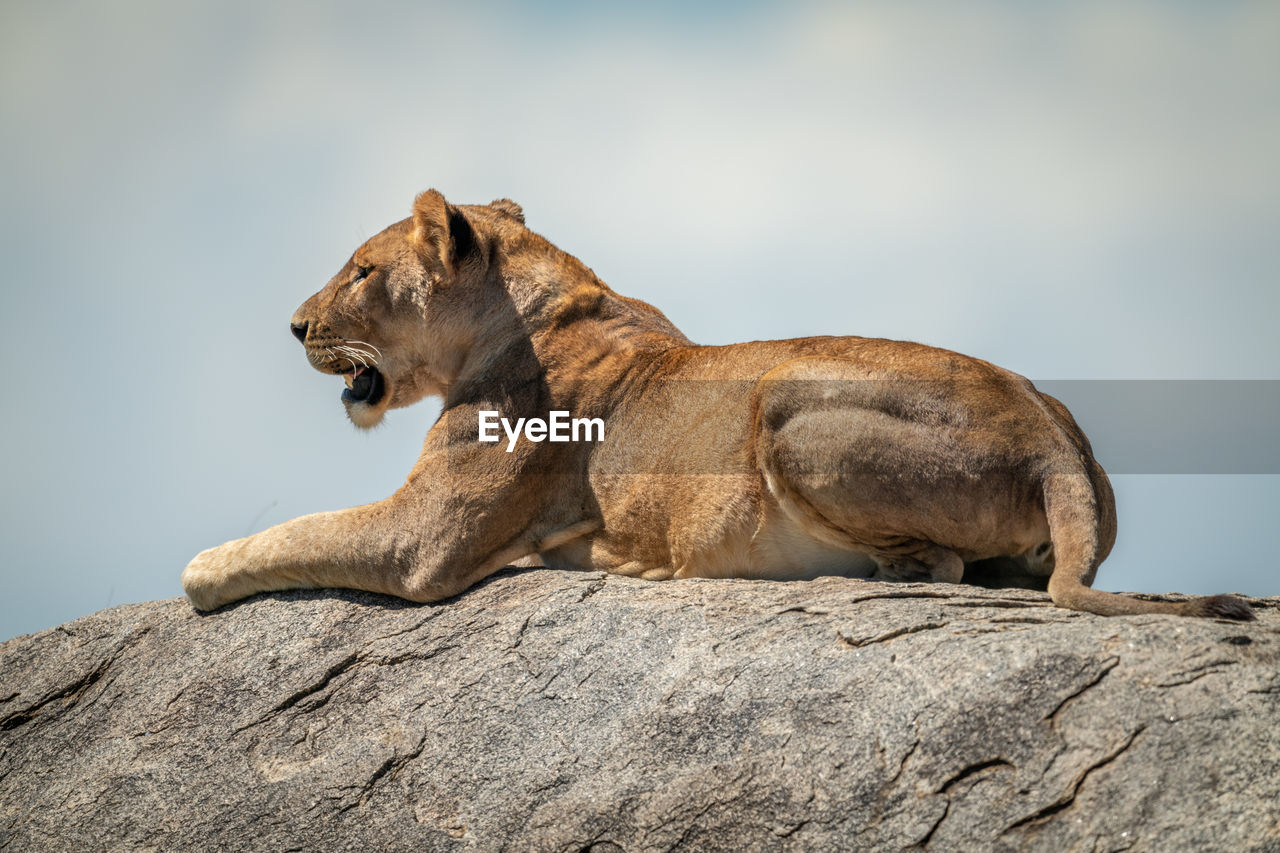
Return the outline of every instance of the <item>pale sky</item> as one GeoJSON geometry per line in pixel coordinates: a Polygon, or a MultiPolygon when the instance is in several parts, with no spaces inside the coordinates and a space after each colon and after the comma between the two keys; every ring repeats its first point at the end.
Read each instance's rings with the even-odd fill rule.
{"type": "MultiPolygon", "coordinates": [[[[340,267],[360,241],[407,214],[415,193],[432,186],[460,204],[510,196],[524,206],[530,226],[584,261],[617,291],[655,303],[692,338],[704,344],[827,333],[906,338],[974,354],[1038,380],[1280,380],[1280,158],[1280,4],[1219,2],[720,4],[562,4],[7,2],[0,14],[0,245],[7,392],[3,425],[0,639],[51,626],[114,604],[180,595],[179,571],[197,551],[301,514],[378,500],[402,484],[438,406],[395,411],[378,431],[359,434],[342,416],[338,381],[312,371],[286,327],[292,311],[340,267]]],[[[1098,453],[1116,471],[1121,536],[1096,585],[1111,590],[1280,593],[1269,541],[1280,505],[1274,457],[1249,474],[1162,475],[1098,453]]],[[[1187,414],[1212,429],[1215,400],[1188,391],[1187,414]]],[[[1275,400],[1274,383],[1251,386],[1275,400]]]]}

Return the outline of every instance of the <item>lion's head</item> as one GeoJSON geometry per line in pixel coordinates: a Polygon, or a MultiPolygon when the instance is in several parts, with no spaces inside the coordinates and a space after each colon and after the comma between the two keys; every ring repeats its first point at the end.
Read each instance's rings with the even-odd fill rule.
{"type": "Polygon", "coordinates": [[[365,429],[378,425],[388,409],[407,406],[432,393],[442,394],[457,376],[476,337],[483,334],[495,301],[487,289],[496,283],[491,271],[510,237],[525,231],[520,207],[506,198],[483,206],[453,206],[439,193],[431,189],[416,198],[411,217],[392,225],[360,246],[327,285],[303,304],[291,319],[291,332],[304,344],[309,362],[321,372],[345,376],[347,387],[341,396],[351,422],[365,429]]]}

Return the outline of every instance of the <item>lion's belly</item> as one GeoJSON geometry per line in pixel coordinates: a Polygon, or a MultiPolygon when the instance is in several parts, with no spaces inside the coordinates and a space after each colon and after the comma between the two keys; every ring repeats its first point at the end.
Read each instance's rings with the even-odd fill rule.
{"type": "Polygon", "coordinates": [[[771,512],[753,535],[700,555],[676,573],[675,577],[729,577],[783,580],[807,580],[822,576],[870,577],[876,569],[876,563],[865,554],[816,539],[791,519],[771,512]]]}
{"type": "Polygon", "coordinates": [[[781,511],[773,500],[761,508],[760,478],[753,475],[686,478],[637,478],[626,484],[625,497],[619,484],[596,483],[610,494],[604,504],[611,507],[601,531],[545,554],[544,563],[556,567],[595,570],[648,579],[691,578],[809,579],[826,575],[865,577],[875,572],[875,562],[858,551],[814,537],[800,522],[781,511]]]}

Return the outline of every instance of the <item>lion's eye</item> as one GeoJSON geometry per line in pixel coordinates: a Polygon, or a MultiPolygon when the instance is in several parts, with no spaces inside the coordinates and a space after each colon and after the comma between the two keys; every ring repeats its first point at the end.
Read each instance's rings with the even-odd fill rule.
{"type": "Polygon", "coordinates": [[[367,278],[374,268],[371,266],[357,266],[357,275],[354,281],[358,282],[367,278]]]}

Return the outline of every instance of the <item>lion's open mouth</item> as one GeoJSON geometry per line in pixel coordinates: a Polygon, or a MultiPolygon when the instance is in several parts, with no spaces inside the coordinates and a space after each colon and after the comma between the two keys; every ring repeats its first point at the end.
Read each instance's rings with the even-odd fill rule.
{"type": "Polygon", "coordinates": [[[382,398],[385,392],[385,382],[381,373],[374,367],[358,367],[351,373],[344,376],[348,386],[342,393],[342,400],[351,403],[362,403],[368,405],[376,405],[382,398]]]}

